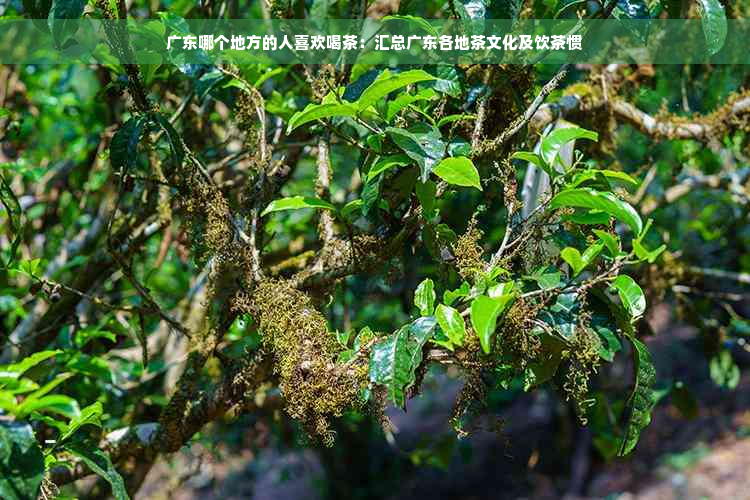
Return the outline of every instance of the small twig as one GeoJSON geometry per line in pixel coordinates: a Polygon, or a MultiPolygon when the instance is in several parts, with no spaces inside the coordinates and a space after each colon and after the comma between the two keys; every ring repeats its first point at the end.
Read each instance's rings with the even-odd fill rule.
{"type": "MultiPolygon", "coordinates": [[[[316,193],[319,198],[326,201],[330,201],[330,186],[332,174],[330,159],[330,134],[325,134],[318,140],[317,163],[317,174],[316,193]]],[[[320,225],[319,229],[323,241],[327,242],[332,240],[335,234],[334,229],[334,221],[329,211],[325,210],[320,213],[320,225]]]]}
{"type": "Polygon", "coordinates": [[[512,123],[496,138],[485,142],[478,148],[474,154],[486,154],[497,150],[507,142],[527,124],[531,120],[546,98],[559,84],[565,77],[571,64],[567,63],[562,65],[558,72],[550,81],[545,84],[525,112],[512,123]]]}

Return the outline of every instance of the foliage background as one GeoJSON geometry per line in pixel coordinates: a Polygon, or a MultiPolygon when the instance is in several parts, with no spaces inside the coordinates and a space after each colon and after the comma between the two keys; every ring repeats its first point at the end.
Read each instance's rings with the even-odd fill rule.
{"type": "MultiPolygon", "coordinates": [[[[220,496],[463,497],[594,495],[654,489],[645,473],[681,471],[711,454],[706,441],[741,455],[748,426],[747,393],[740,367],[747,364],[748,209],[747,68],[734,66],[466,67],[384,68],[143,66],[0,67],[0,124],[3,224],[0,300],[3,368],[0,372],[0,492],[9,498],[220,496]],[[587,187],[618,200],[604,222],[584,223],[585,211],[543,202],[544,219],[533,224],[520,214],[536,201],[522,189],[532,169],[519,151],[533,152],[541,134],[560,119],[597,134],[594,142],[578,131],[579,162],[569,160],[554,192],[587,187]],[[353,118],[330,113],[300,124],[304,113],[340,89],[346,102],[361,102],[356,94],[390,77],[399,84],[353,118]],[[453,303],[463,329],[425,322],[465,280],[471,292],[453,303]],[[611,234],[626,251],[621,270],[639,284],[610,289],[618,257],[592,228],[611,234]],[[470,165],[429,171],[430,147],[470,165]],[[503,311],[485,330],[472,304],[483,301],[503,311]],[[653,423],[630,459],[615,456],[634,444],[656,401],[653,423]],[[654,224],[639,239],[627,205],[654,224]],[[599,248],[584,269],[567,248],[599,248]],[[396,156],[397,165],[370,178],[376,158],[396,156]],[[325,207],[274,211],[280,198],[308,197],[287,203],[325,207]],[[418,134],[428,147],[414,149],[402,131],[418,134]],[[501,259],[507,242],[523,250],[501,259]],[[657,379],[652,376],[644,345],[652,352],[657,379]],[[532,110],[537,95],[546,103],[532,110]]],[[[295,16],[344,18],[387,15],[508,18],[588,15],[702,17],[713,30],[723,17],[745,17],[746,2],[448,2],[315,2],[304,3],[166,2],[107,3],[27,2],[2,6],[4,16],[50,17],[50,26],[68,16],[189,18],[295,16]]],[[[708,481],[687,492],[696,497],[726,485],[708,481]]],[[[548,140],[570,156],[572,140],[548,140]]],[[[555,174],[554,158],[540,167],[555,174]]]]}

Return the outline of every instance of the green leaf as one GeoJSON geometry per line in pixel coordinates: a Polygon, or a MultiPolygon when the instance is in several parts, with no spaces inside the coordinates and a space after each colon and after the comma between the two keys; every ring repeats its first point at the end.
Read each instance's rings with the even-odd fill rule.
{"type": "Polygon", "coordinates": [[[40,277],[39,271],[42,270],[42,259],[38,258],[33,259],[25,259],[19,262],[18,269],[23,272],[24,272],[30,276],[40,277]]]}
{"type": "Polygon", "coordinates": [[[433,181],[429,180],[425,183],[417,182],[415,186],[415,192],[423,209],[423,214],[428,221],[434,216],[437,189],[437,185],[433,181]]]}
{"type": "Polygon", "coordinates": [[[42,387],[35,390],[27,396],[26,400],[34,398],[39,398],[47,394],[59,385],[75,375],[75,374],[68,372],[64,372],[55,376],[52,380],[48,382],[42,387]]]}
{"type": "Polygon", "coordinates": [[[11,266],[15,260],[18,247],[20,245],[23,226],[21,218],[23,213],[20,204],[11,187],[2,174],[0,174],[0,201],[5,211],[5,216],[7,219],[7,229],[5,232],[7,239],[11,242],[8,262],[4,263],[0,260],[0,266],[3,268],[11,266]]]}
{"type": "Polygon", "coordinates": [[[643,292],[639,285],[630,277],[626,275],[619,275],[611,284],[612,288],[616,289],[621,300],[624,306],[632,318],[638,318],[645,312],[646,302],[643,292]]]}
{"type": "Polygon", "coordinates": [[[380,198],[380,192],[383,181],[383,177],[374,177],[376,178],[366,180],[364,187],[363,187],[361,196],[363,201],[362,210],[362,214],[366,217],[377,203],[380,198]]]}
{"type": "Polygon", "coordinates": [[[424,87],[431,88],[440,93],[448,95],[455,98],[460,98],[463,93],[464,74],[458,70],[456,66],[452,65],[441,65],[432,66],[431,71],[436,75],[437,79],[433,81],[425,82],[424,87]]]}
{"type": "Polygon", "coordinates": [[[632,242],[634,252],[639,259],[648,261],[649,263],[653,263],[664,250],[666,250],[666,245],[662,245],[653,251],[648,250],[641,242],[648,232],[653,222],[653,219],[648,219],[642,231],[632,242]]]}
{"type": "Polygon", "coordinates": [[[442,140],[440,133],[436,129],[427,128],[426,130],[413,132],[398,128],[388,127],[386,132],[396,145],[406,153],[411,158],[416,161],[420,168],[420,177],[422,182],[426,182],[435,165],[443,158],[445,151],[445,144],[442,140]]]}
{"type": "Polygon", "coordinates": [[[422,316],[428,316],[432,314],[436,298],[436,294],[434,290],[434,284],[431,279],[427,278],[420,283],[415,292],[414,303],[419,309],[422,316]]]}
{"type": "Polygon", "coordinates": [[[515,288],[515,282],[509,281],[490,286],[487,290],[487,295],[492,298],[498,298],[504,295],[512,294],[515,288]]]}
{"type": "Polygon", "coordinates": [[[336,332],[335,330],[335,335],[336,339],[340,346],[345,348],[348,347],[349,340],[351,336],[352,331],[345,331],[341,332],[337,330],[336,332]]]}
{"type": "Polygon", "coordinates": [[[719,386],[732,390],[736,388],[740,380],[740,372],[739,368],[734,362],[729,350],[723,349],[711,358],[709,365],[711,379],[719,386]]]}
{"type": "Polygon", "coordinates": [[[604,242],[599,242],[588,247],[582,255],[576,248],[570,247],[564,248],[561,252],[561,257],[570,265],[573,272],[570,277],[574,277],[577,275],[592,263],[604,247],[604,242]]]}
{"type": "Polygon", "coordinates": [[[336,2],[333,0],[313,0],[312,5],[310,9],[310,13],[309,17],[312,19],[324,19],[328,17],[328,9],[336,2]]]}
{"type": "Polygon", "coordinates": [[[448,115],[438,120],[437,124],[438,128],[442,127],[443,125],[459,121],[466,120],[476,120],[476,114],[451,114],[453,115],[448,115]]]}
{"type": "Polygon", "coordinates": [[[81,443],[67,443],[64,448],[79,458],[94,472],[111,484],[112,493],[116,500],[130,500],[123,480],[112,463],[108,455],[102,450],[93,445],[88,445],[81,443]]]}
{"type": "Polygon", "coordinates": [[[0,379],[4,378],[17,379],[24,373],[31,368],[44,361],[58,355],[64,351],[58,350],[48,350],[46,351],[40,351],[30,355],[17,363],[4,366],[0,364],[0,379]]]}
{"type": "Polygon", "coordinates": [[[447,305],[451,305],[456,299],[469,296],[471,288],[468,282],[464,281],[460,287],[452,291],[446,290],[443,296],[443,302],[447,305]]]}
{"type": "Polygon", "coordinates": [[[614,360],[614,355],[621,350],[622,345],[616,333],[617,329],[609,315],[600,313],[593,313],[591,316],[590,325],[591,329],[597,334],[600,340],[600,346],[599,353],[600,357],[606,361],[611,362],[614,360]]]}
{"type": "Polygon", "coordinates": [[[389,336],[373,345],[370,354],[369,373],[371,382],[386,386],[388,399],[401,409],[405,406],[406,390],[415,382],[415,371],[422,359],[422,348],[433,332],[436,324],[435,318],[420,318],[409,325],[405,325],[389,336]]]}
{"type": "Polygon", "coordinates": [[[526,151],[519,151],[514,153],[510,157],[510,159],[515,159],[529,162],[541,168],[546,169],[547,167],[543,159],[538,154],[526,151]]]}
{"type": "Polygon", "coordinates": [[[548,290],[556,288],[562,285],[562,279],[561,281],[562,274],[557,268],[553,266],[543,267],[536,270],[530,275],[524,276],[524,279],[535,281],[541,290],[548,290]]]}
{"type": "Polygon", "coordinates": [[[560,338],[566,341],[572,341],[575,337],[579,322],[580,305],[577,293],[572,292],[570,293],[562,293],[558,295],[554,304],[548,308],[543,309],[539,314],[539,319],[546,323],[557,333],[560,338]]]}
{"type": "Polygon", "coordinates": [[[558,175],[558,172],[551,168],[549,164],[539,155],[531,152],[524,151],[520,151],[511,155],[510,159],[516,159],[524,161],[529,162],[541,169],[546,173],[553,179],[558,175]]]}
{"type": "Polygon", "coordinates": [[[114,135],[110,144],[110,158],[113,168],[120,170],[123,173],[135,166],[137,158],[137,148],[142,135],[149,120],[147,116],[143,115],[139,115],[131,118],[120,127],[114,135]]]}
{"type": "Polygon", "coordinates": [[[112,372],[109,365],[106,360],[100,357],[80,353],[76,353],[66,364],[66,368],[73,371],[98,379],[105,382],[113,382],[112,372]]]}
{"type": "Polygon", "coordinates": [[[331,210],[336,210],[335,206],[330,203],[320,199],[312,197],[298,196],[291,197],[275,200],[266,207],[261,214],[261,217],[273,212],[288,210],[307,208],[311,208],[331,210]]]}
{"type": "Polygon", "coordinates": [[[383,17],[381,21],[384,22],[392,20],[398,20],[405,21],[412,24],[416,27],[421,29],[427,33],[434,36],[439,36],[439,35],[435,28],[431,25],[423,18],[410,15],[390,15],[383,17]]]}
{"type": "Polygon", "coordinates": [[[359,198],[349,202],[342,208],[340,212],[342,217],[349,219],[357,212],[362,210],[364,203],[363,199],[359,198]]]}
{"type": "Polygon", "coordinates": [[[535,327],[532,331],[532,335],[537,335],[544,347],[540,352],[539,358],[528,364],[525,372],[524,383],[524,391],[528,391],[552,379],[554,376],[562,360],[562,352],[565,346],[559,339],[547,334],[540,327],[535,327]]]}
{"type": "Polygon", "coordinates": [[[97,427],[101,427],[101,422],[100,420],[103,413],[103,409],[101,403],[97,401],[81,410],[80,415],[72,418],[66,427],[65,431],[61,433],[58,442],[62,442],[74,435],[77,430],[86,425],[93,425],[97,427]]]}
{"type": "Polygon", "coordinates": [[[398,166],[410,165],[411,161],[407,155],[403,154],[396,154],[379,158],[372,166],[368,172],[366,178],[369,181],[386,171],[398,166]]]}
{"type": "Polygon", "coordinates": [[[415,372],[422,361],[422,349],[426,342],[432,337],[437,325],[436,318],[432,316],[419,318],[413,321],[409,327],[409,336],[407,342],[407,347],[409,351],[411,362],[410,378],[409,382],[406,386],[407,389],[412,386],[415,381],[415,372]]]}
{"type": "MultiPolygon", "coordinates": [[[[352,75],[353,82],[346,87],[342,97],[345,100],[353,103],[355,101],[361,96],[365,89],[371,85],[383,70],[378,68],[372,69],[362,73],[358,73],[354,70],[360,65],[355,65],[352,75]]],[[[361,65],[360,67],[365,67],[365,65],[361,65]]]]}
{"type": "Polygon", "coordinates": [[[10,391],[0,390],[0,409],[7,413],[14,414],[17,410],[16,396],[10,391]]]}
{"type": "Polygon", "coordinates": [[[561,221],[569,221],[581,225],[608,225],[611,217],[607,213],[595,210],[589,211],[577,211],[572,214],[565,214],[561,216],[561,221]]]}
{"type": "Polygon", "coordinates": [[[439,304],[435,312],[436,319],[441,328],[453,345],[463,346],[466,333],[464,320],[457,310],[449,306],[439,304]]]}
{"type": "Polygon", "coordinates": [[[44,457],[34,435],[32,428],[26,423],[0,420],[0,498],[7,500],[35,500],[38,496],[44,473],[44,457]]]}
{"type": "Polygon", "coordinates": [[[561,148],[566,144],[577,139],[589,139],[594,141],[598,141],[598,133],[577,127],[570,127],[568,128],[559,128],[554,130],[542,139],[540,155],[544,162],[550,166],[554,166],[561,148]]]}
{"type": "Polygon", "coordinates": [[[61,46],[65,43],[65,41],[77,31],[78,27],[77,21],[83,13],[84,8],[86,4],[85,0],[54,0],[48,16],[48,24],[56,43],[61,46]]]}
{"type": "Polygon", "coordinates": [[[404,108],[409,107],[416,102],[429,100],[437,95],[434,89],[420,89],[416,94],[403,93],[398,95],[396,98],[388,102],[386,113],[386,121],[391,122],[396,114],[404,108]]]}
{"type": "Polygon", "coordinates": [[[605,245],[612,258],[615,258],[621,255],[621,251],[618,237],[607,232],[602,230],[597,229],[593,229],[594,234],[596,234],[605,245]]]}
{"type": "Polygon", "coordinates": [[[288,135],[295,129],[307,123],[318,120],[340,116],[356,116],[358,109],[353,104],[330,102],[319,104],[309,104],[305,109],[294,114],[289,121],[287,131],[288,135]]]}
{"type": "Polygon", "coordinates": [[[56,394],[35,398],[28,398],[16,408],[16,416],[19,418],[24,418],[33,412],[50,412],[62,415],[69,418],[74,418],[80,414],[80,409],[76,400],[68,396],[56,394]]]}
{"type": "Polygon", "coordinates": [[[404,388],[409,379],[410,359],[407,347],[408,326],[404,326],[383,340],[373,345],[371,350],[369,368],[369,374],[371,382],[386,386],[388,399],[398,406],[403,407],[405,403],[405,393],[404,388]]]}
{"type": "Polygon", "coordinates": [[[12,395],[24,394],[35,390],[39,388],[39,385],[35,382],[27,378],[21,378],[17,379],[4,377],[0,377],[0,387],[4,393],[6,392],[12,395]]]}
{"type": "Polygon", "coordinates": [[[80,348],[84,346],[91,341],[98,338],[106,338],[112,342],[116,342],[116,335],[112,332],[102,329],[96,325],[92,325],[79,330],[75,333],[74,342],[77,347],[80,348]]]}
{"type": "Polygon", "coordinates": [[[172,154],[176,163],[180,164],[183,162],[185,154],[185,149],[181,137],[169,120],[164,114],[158,113],[151,113],[151,116],[160,129],[161,128],[164,133],[163,137],[165,137],[168,142],[172,154]]]}
{"type": "Polygon", "coordinates": [[[551,208],[570,207],[580,207],[594,209],[604,211],[629,226],[633,232],[637,235],[641,232],[643,225],[641,218],[632,206],[618,198],[613,193],[596,191],[588,188],[576,188],[562,191],[552,198],[550,205],[551,208]]]}
{"type": "Polygon", "coordinates": [[[600,170],[594,169],[589,169],[573,175],[573,180],[570,182],[569,187],[578,187],[585,183],[599,178],[603,178],[606,180],[617,180],[634,186],[638,186],[639,182],[628,174],[623,172],[604,169],[600,170]]]}
{"type": "Polygon", "coordinates": [[[647,261],[649,263],[654,263],[658,256],[666,250],[666,245],[664,244],[652,251],[648,250],[641,242],[640,240],[633,240],[633,248],[636,255],[639,259],[647,261]]]}
{"type": "Polygon", "coordinates": [[[482,295],[472,301],[470,313],[470,317],[473,328],[478,336],[481,345],[484,352],[488,354],[491,349],[491,342],[492,336],[495,330],[497,319],[515,299],[513,295],[502,296],[497,298],[492,298],[482,295]]]}
{"type": "Polygon", "coordinates": [[[720,51],[725,42],[727,34],[727,23],[726,14],[723,6],[719,0],[697,0],[698,6],[703,28],[704,35],[706,42],[709,55],[713,55],[720,51]]]}
{"type": "Polygon", "coordinates": [[[413,70],[396,73],[393,73],[388,70],[384,70],[369,87],[365,89],[355,104],[360,111],[364,110],[373,105],[394,91],[412,84],[424,81],[434,80],[437,78],[422,70],[413,70]]]}
{"type": "Polygon", "coordinates": [[[355,352],[360,350],[362,347],[367,345],[371,340],[375,338],[375,335],[369,327],[363,327],[357,335],[354,340],[353,345],[353,349],[355,352]]]}
{"type": "Polygon", "coordinates": [[[476,168],[470,159],[465,157],[455,157],[453,158],[447,158],[441,161],[438,165],[434,167],[433,173],[450,184],[468,187],[474,187],[481,191],[482,189],[479,174],[476,168]]]}
{"type": "Polygon", "coordinates": [[[633,348],[633,366],[635,374],[635,384],[625,408],[627,415],[627,424],[618,455],[623,456],[631,452],[637,443],[643,429],[649,425],[651,420],[651,413],[656,403],[656,396],[654,389],[656,378],[655,370],[647,347],[641,342],[634,338],[629,338],[633,348]]]}

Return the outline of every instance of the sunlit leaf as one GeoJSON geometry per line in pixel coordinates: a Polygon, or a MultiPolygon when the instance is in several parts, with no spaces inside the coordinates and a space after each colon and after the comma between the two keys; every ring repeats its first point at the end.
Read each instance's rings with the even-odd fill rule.
{"type": "Polygon", "coordinates": [[[457,310],[449,306],[443,304],[439,304],[435,312],[436,319],[442,330],[453,345],[459,346],[463,345],[466,333],[464,320],[457,310]]]}
{"type": "Polygon", "coordinates": [[[72,436],[82,427],[88,425],[92,425],[97,427],[101,427],[101,422],[100,420],[103,413],[103,409],[100,402],[96,402],[81,410],[79,415],[71,419],[65,430],[58,439],[58,442],[63,442],[72,436]]]}
{"type": "Polygon", "coordinates": [[[305,124],[313,121],[341,116],[355,116],[359,110],[356,106],[344,102],[340,103],[334,103],[330,102],[321,104],[310,104],[303,110],[294,114],[290,119],[288,124],[287,133],[289,134],[295,129],[305,124]]]}
{"type": "Polygon", "coordinates": [[[450,184],[468,187],[474,187],[482,191],[479,174],[471,160],[465,157],[456,157],[452,158],[447,158],[443,160],[433,169],[433,173],[450,184]]]}
{"type": "Polygon", "coordinates": [[[485,353],[489,353],[492,345],[492,337],[494,333],[498,318],[508,307],[513,301],[515,297],[511,295],[492,298],[482,295],[472,301],[470,315],[472,326],[478,337],[482,348],[485,353]]]}
{"type": "Polygon", "coordinates": [[[419,307],[420,313],[424,316],[428,316],[432,314],[436,297],[433,280],[427,278],[420,283],[415,292],[414,300],[415,306],[419,307]]]}
{"type": "Polygon", "coordinates": [[[306,208],[312,208],[330,210],[336,210],[335,206],[330,203],[320,199],[312,197],[298,196],[292,196],[294,197],[283,198],[275,200],[266,207],[261,214],[261,217],[273,212],[306,208]]]}
{"type": "Polygon", "coordinates": [[[730,350],[723,349],[710,359],[709,368],[711,378],[717,385],[731,390],[736,388],[740,380],[740,370],[735,361],[734,363],[730,350]]]}
{"type": "Polygon", "coordinates": [[[626,202],[621,200],[611,193],[597,191],[587,188],[577,188],[562,191],[553,197],[550,203],[550,208],[571,207],[580,207],[600,210],[608,213],[625,224],[627,224],[636,235],[640,234],[643,227],[642,221],[640,217],[633,207],[626,202]]]}
{"type": "Polygon", "coordinates": [[[16,363],[8,365],[0,365],[0,379],[5,378],[15,379],[19,377],[28,370],[42,362],[58,355],[64,351],[58,350],[47,350],[45,351],[39,351],[28,356],[16,363]]]}
{"type": "Polygon", "coordinates": [[[604,246],[604,242],[599,242],[588,247],[582,255],[576,248],[570,247],[564,248],[561,252],[561,257],[570,265],[573,272],[570,277],[573,277],[577,275],[592,263],[604,246]]]}
{"type": "Polygon", "coordinates": [[[562,147],[569,142],[581,139],[586,139],[598,141],[598,133],[577,127],[567,127],[565,128],[558,128],[554,130],[542,139],[540,155],[544,162],[550,166],[554,166],[562,147]]]}
{"type": "Polygon", "coordinates": [[[16,414],[19,418],[23,418],[34,412],[49,412],[59,414],[69,418],[73,418],[80,414],[80,409],[76,400],[68,396],[60,394],[41,396],[40,398],[28,398],[21,403],[16,410],[16,414]]]}
{"type": "Polygon", "coordinates": [[[395,73],[385,69],[370,86],[365,89],[355,104],[360,111],[368,108],[394,91],[412,84],[424,81],[434,80],[437,78],[422,70],[413,70],[395,73]]]}

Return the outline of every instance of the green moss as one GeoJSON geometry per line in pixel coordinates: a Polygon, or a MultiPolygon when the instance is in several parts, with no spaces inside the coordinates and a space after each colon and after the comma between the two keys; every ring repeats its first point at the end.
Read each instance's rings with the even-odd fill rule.
{"type": "Polygon", "coordinates": [[[359,394],[367,382],[367,364],[365,359],[342,365],[335,362],[341,349],[328,329],[323,315],[314,308],[309,297],[283,281],[266,280],[258,284],[250,296],[239,296],[235,303],[235,307],[253,315],[259,325],[265,347],[274,354],[275,372],[279,377],[279,385],[287,413],[292,417],[302,422],[309,433],[329,445],[334,441],[329,421],[331,417],[340,417],[346,410],[360,406],[359,394]]]}
{"type": "Polygon", "coordinates": [[[453,251],[455,258],[456,266],[461,277],[465,279],[473,279],[476,273],[482,271],[484,264],[482,259],[483,251],[479,242],[483,235],[482,231],[478,228],[476,219],[472,218],[469,223],[466,232],[457,239],[453,246],[453,251]]]}
{"type": "Polygon", "coordinates": [[[541,342],[538,336],[533,334],[530,322],[537,314],[539,308],[519,298],[511,307],[505,316],[500,334],[496,336],[497,348],[504,358],[509,359],[515,369],[520,372],[524,370],[528,364],[540,359],[541,351],[541,342]]]}
{"type": "Polygon", "coordinates": [[[590,401],[588,397],[589,391],[589,382],[592,375],[597,372],[601,359],[599,355],[600,341],[595,333],[590,328],[578,327],[574,340],[569,350],[563,352],[563,356],[568,358],[568,364],[563,385],[563,391],[567,400],[573,402],[580,421],[584,426],[587,422],[586,414],[590,401]]]}

